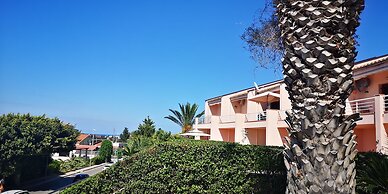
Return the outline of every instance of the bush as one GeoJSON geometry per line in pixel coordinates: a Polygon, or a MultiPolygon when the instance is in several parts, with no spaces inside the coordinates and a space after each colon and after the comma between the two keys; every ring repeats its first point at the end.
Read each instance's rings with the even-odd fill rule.
{"type": "Polygon", "coordinates": [[[97,156],[91,159],[92,161],[91,162],[95,165],[101,164],[105,162],[105,159],[99,156],[97,156]]]}
{"type": "MultiPolygon", "coordinates": [[[[207,141],[194,141],[178,139],[173,141],[162,143],[145,150],[139,152],[99,174],[92,177],[63,191],[63,193],[165,193],[284,193],[286,186],[286,171],[284,165],[282,152],[283,148],[262,146],[242,145],[231,143],[207,141]]],[[[370,168],[370,164],[371,160],[379,161],[383,159],[387,162],[387,156],[380,155],[376,153],[359,153],[356,161],[357,175],[357,192],[361,194],[383,193],[382,189],[372,185],[362,177],[365,169],[370,168]],[[379,159],[371,159],[375,157],[379,159]]],[[[383,178],[388,175],[387,171],[378,167],[378,174],[384,174],[383,178]]]]}
{"type": "Polygon", "coordinates": [[[52,160],[50,164],[49,163],[48,168],[49,174],[55,174],[60,172],[60,169],[61,161],[56,160],[52,160]]]}
{"type": "Polygon", "coordinates": [[[284,193],[286,180],[285,169],[283,162],[282,148],[278,147],[272,147],[241,145],[232,143],[204,141],[176,140],[170,142],[162,143],[133,155],[103,172],[69,188],[63,191],[63,193],[151,193],[262,193],[284,193]]]}
{"type": "Polygon", "coordinates": [[[106,161],[109,162],[111,161],[111,157],[113,153],[113,147],[112,142],[108,140],[104,140],[101,145],[101,148],[99,149],[98,158],[103,160],[104,163],[106,161]]]}
{"type": "Polygon", "coordinates": [[[64,173],[80,169],[86,167],[88,167],[90,165],[90,161],[88,159],[80,157],[74,157],[69,160],[64,161],[60,161],[60,172],[63,173],[64,173]]]}
{"type": "Polygon", "coordinates": [[[362,194],[377,194],[388,193],[388,156],[372,152],[368,152],[370,153],[365,153],[359,154],[356,161],[357,165],[357,185],[356,190],[357,188],[357,193],[362,194]]]}

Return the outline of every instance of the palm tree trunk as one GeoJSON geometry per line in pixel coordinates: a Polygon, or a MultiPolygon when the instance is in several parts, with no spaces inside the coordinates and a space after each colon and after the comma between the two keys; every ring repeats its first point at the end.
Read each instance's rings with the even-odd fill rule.
{"type": "Polygon", "coordinates": [[[292,109],[286,120],[289,126],[289,136],[285,145],[285,164],[288,171],[287,176],[288,182],[287,193],[355,193],[355,164],[354,159],[357,154],[355,136],[353,130],[356,125],[356,121],[360,119],[359,114],[345,115],[345,102],[351,93],[353,88],[352,69],[356,54],[355,47],[356,42],[354,38],[356,28],[359,24],[359,15],[363,8],[364,4],[363,0],[308,0],[304,1],[290,0],[275,0],[285,53],[283,59],[284,81],[287,87],[292,105],[292,109]]]}

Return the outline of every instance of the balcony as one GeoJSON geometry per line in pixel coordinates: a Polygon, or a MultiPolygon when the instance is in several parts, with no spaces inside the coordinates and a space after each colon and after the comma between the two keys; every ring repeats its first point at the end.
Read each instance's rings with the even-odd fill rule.
{"type": "Polygon", "coordinates": [[[253,113],[249,113],[245,115],[245,121],[248,122],[264,121],[268,118],[267,117],[266,111],[262,111],[264,112],[253,113]]]}
{"type": "Polygon", "coordinates": [[[220,123],[234,123],[236,120],[236,115],[222,115],[224,116],[220,116],[220,123]]]}
{"type": "Polygon", "coordinates": [[[210,124],[211,122],[211,116],[203,116],[199,118],[198,123],[199,124],[210,124]]]}
{"type": "MultiPolygon", "coordinates": [[[[374,114],[375,112],[375,98],[377,97],[369,97],[371,98],[366,98],[349,101],[350,108],[352,113],[358,113],[361,115],[367,115],[374,114]]],[[[349,108],[348,106],[347,108],[349,108]]]]}

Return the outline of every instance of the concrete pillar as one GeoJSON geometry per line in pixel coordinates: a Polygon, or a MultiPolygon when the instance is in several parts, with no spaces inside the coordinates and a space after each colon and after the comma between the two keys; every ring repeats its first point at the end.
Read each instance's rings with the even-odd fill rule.
{"type": "Polygon", "coordinates": [[[245,118],[245,114],[236,114],[235,125],[235,142],[238,143],[243,143],[244,133],[245,129],[244,128],[245,118]]]}
{"type": "Polygon", "coordinates": [[[291,101],[289,99],[289,95],[287,90],[285,89],[286,85],[283,83],[281,84],[280,85],[280,110],[284,110],[283,111],[287,110],[291,110],[292,106],[291,105],[291,101]]]}
{"type": "Polygon", "coordinates": [[[220,131],[218,127],[220,120],[219,116],[211,116],[210,131],[211,137],[210,135],[210,140],[218,141],[222,141],[222,137],[220,131]]]}
{"type": "Polygon", "coordinates": [[[379,152],[384,153],[384,154],[388,153],[388,146],[387,148],[388,141],[387,143],[388,140],[384,125],[384,115],[385,107],[384,96],[382,95],[376,95],[375,98],[375,123],[376,143],[376,151],[379,152]]]}
{"type": "Polygon", "coordinates": [[[281,146],[283,145],[282,141],[281,136],[277,127],[278,120],[279,116],[278,110],[274,110],[268,109],[266,111],[267,116],[266,117],[266,145],[273,146],[281,146]]]}

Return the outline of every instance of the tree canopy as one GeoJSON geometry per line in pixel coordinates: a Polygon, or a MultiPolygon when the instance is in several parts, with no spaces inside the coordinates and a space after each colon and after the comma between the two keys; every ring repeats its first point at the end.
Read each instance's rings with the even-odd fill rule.
{"type": "Polygon", "coordinates": [[[180,104],[179,103],[180,111],[169,109],[169,110],[172,114],[165,117],[164,118],[168,119],[177,124],[182,128],[182,131],[183,133],[191,129],[194,124],[195,120],[195,118],[200,117],[204,115],[204,111],[198,114],[196,114],[198,109],[198,105],[194,103],[192,106],[190,103],[186,103],[186,105],[180,104]]]}
{"type": "Polygon", "coordinates": [[[101,145],[101,148],[99,150],[98,158],[99,156],[101,160],[104,161],[110,162],[111,161],[111,157],[113,153],[113,147],[112,142],[108,140],[104,140],[101,145]]]}
{"type": "Polygon", "coordinates": [[[42,155],[48,155],[54,152],[60,152],[69,151],[74,149],[77,137],[79,133],[71,124],[64,123],[57,118],[52,119],[48,118],[44,115],[40,116],[32,116],[29,114],[9,114],[0,116],[0,171],[4,176],[8,176],[14,173],[18,163],[20,161],[24,158],[31,156],[42,155]]]}
{"type": "Polygon", "coordinates": [[[132,132],[133,135],[137,136],[141,136],[150,137],[155,133],[156,129],[153,121],[148,117],[144,119],[142,124],[139,124],[138,129],[132,132]]]}
{"type": "Polygon", "coordinates": [[[281,60],[284,49],[283,44],[280,37],[280,29],[278,25],[277,19],[273,5],[273,0],[265,0],[263,8],[258,11],[258,14],[251,25],[247,27],[245,31],[241,37],[243,41],[245,41],[247,46],[247,50],[251,52],[251,57],[258,63],[259,67],[270,68],[277,70],[281,70],[281,60]]]}
{"type": "Polygon", "coordinates": [[[127,127],[125,127],[123,131],[120,135],[120,139],[124,142],[125,142],[129,139],[130,135],[130,134],[127,127]]]}

